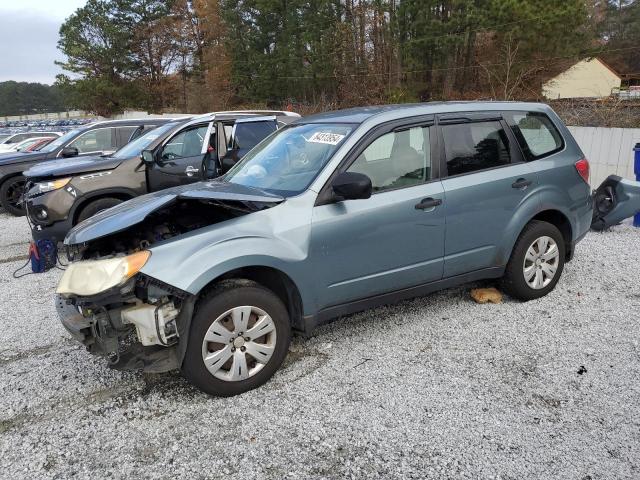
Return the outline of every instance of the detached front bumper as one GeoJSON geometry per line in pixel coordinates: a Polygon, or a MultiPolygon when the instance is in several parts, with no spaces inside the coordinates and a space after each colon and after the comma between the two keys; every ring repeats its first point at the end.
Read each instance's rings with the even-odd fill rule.
{"type": "Polygon", "coordinates": [[[611,175],[602,183],[594,193],[593,197],[594,207],[591,228],[597,231],[605,230],[640,212],[640,182],[625,179],[615,175],[611,175]]]}
{"type": "Polygon", "coordinates": [[[193,300],[187,297],[180,298],[170,294],[151,284],[150,279],[140,276],[121,286],[91,297],[71,296],[66,298],[61,295],[56,295],[56,307],[60,321],[65,329],[92,354],[108,358],[110,367],[120,370],[142,370],[146,372],[157,373],[169,371],[179,368],[182,362],[192,309],[193,300]],[[181,342],[183,334],[185,342],[181,342]]]}

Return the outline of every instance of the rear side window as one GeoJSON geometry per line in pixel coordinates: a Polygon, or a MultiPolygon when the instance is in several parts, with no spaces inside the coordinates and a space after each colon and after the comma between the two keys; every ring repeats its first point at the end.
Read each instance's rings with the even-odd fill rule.
{"type": "Polygon", "coordinates": [[[534,112],[508,112],[505,115],[528,161],[538,159],[556,152],[563,148],[563,139],[555,126],[548,116],[542,113],[534,112]]]}
{"type": "Polygon", "coordinates": [[[236,148],[245,149],[251,149],[265,138],[276,130],[276,126],[275,122],[269,121],[261,121],[259,122],[240,122],[235,125],[235,132],[234,143],[236,148]]]}
{"type": "Polygon", "coordinates": [[[511,163],[508,138],[500,122],[496,121],[481,122],[447,125],[441,127],[444,140],[448,176],[458,175],[501,166],[511,163]]]}
{"type": "Polygon", "coordinates": [[[85,132],[68,145],[78,149],[79,153],[96,153],[108,151],[115,151],[117,147],[114,136],[113,128],[99,128],[85,132]]]}

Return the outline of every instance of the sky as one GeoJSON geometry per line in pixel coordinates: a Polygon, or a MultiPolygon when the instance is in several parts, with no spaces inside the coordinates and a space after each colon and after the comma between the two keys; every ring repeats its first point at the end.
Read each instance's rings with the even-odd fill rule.
{"type": "Polygon", "coordinates": [[[53,62],[64,58],[57,48],[59,29],[65,19],[77,9],[85,4],[87,0],[0,0],[0,81],[11,80],[52,84],[55,80],[55,76],[63,71],[53,62]]]}

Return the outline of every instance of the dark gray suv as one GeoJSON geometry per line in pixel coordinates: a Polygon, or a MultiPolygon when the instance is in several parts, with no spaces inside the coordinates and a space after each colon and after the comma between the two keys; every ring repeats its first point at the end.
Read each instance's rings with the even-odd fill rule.
{"type": "Polygon", "coordinates": [[[216,177],[226,172],[253,147],[280,126],[300,118],[297,113],[278,111],[241,111],[237,112],[216,112],[167,123],[155,129],[144,132],[138,138],[112,154],[97,157],[93,156],[70,160],[64,159],[38,164],[22,173],[27,180],[26,207],[35,241],[44,237],[60,242],[73,226],[101,211],[143,194],[216,177]]]}
{"type": "MultiPolygon", "coordinates": [[[[316,326],[350,313],[480,279],[498,279],[507,293],[520,300],[533,300],[549,293],[560,279],[565,263],[573,258],[576,244],[592,226],[593,211],[588,162],[565,126],[548,106],[534,103],[441,103],[363,108],[327,113],[301,119],[263,140],[220,180],[195,183],[142,196],[99,214],[73,228],[64,240],[73,259],[58,286],[58,306],[63,325],[92,352],[109,356],[115,368],[163,371],[180,368],[186,377],[204,391],[217,395],[234,395],[259,386],[272,376],[287,355],[292,330],[309,335],[316,326]]],[[[611,194],[601,191],[596,218],[610,224],[633,201],[640,210],[640,183],[610,179],[611,194]]]]}
{"type": "Polygon", "coordinates": [[[15,152],[0,154],[0,204],[8,212],[17,216],[24,215],[24,209],[21,200],[25,184],[25,178],[21,173],[37,163],[63,158],[70,158],[111,154],[147,130],[166,123],[172,119],[166,119],[147,119],[117,120],[98,122],[81,126],[66,133],[45,146],[36,152],[15,152]]]}

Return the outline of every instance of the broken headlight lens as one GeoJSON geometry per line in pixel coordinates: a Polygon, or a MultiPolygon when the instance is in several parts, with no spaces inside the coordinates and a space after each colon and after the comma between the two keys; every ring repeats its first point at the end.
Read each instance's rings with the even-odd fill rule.
{"type": "Polygon", "coordinates": [[[56,291],[59,295],[68,295],[91,296],[123,284],[140,270],[151,256],[151,251],[143,250],[127,256],[107,259],[82,261],[71,263],[66,269],[56,291]]]}
{"type": "Polygon", "coordinates": [[[67,178],[57,179],[52,181],[42,182],[35,183],[34,188],[36,194],[40,194],[48,192],[62,188],[68,184],[71,180],[71,176],[67,178]]]}

